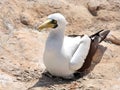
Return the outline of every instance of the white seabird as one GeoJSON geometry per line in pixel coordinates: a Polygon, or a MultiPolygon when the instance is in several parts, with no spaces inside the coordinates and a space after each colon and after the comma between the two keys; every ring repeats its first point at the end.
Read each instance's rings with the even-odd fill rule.
{"type": "Polygon", "coordinates": [[[100,31],[94,34],[89,37],[88,35],[80,36],[73,35],[72,37],[70,36],[64,36],[64,33],[67,22],[65,18],[62,14],[58,13],[54,13],[54,14],[49,15],[47,19],[43,24],[38,27],[39,31],[43,30],[41,29],[51,28],[49,35],[47,39],[44,53],[43,60],[46,67],[46,70],[51,74],[55,76],[64,77],[62,78],[67,78],[69,79],[74,77],[74,73],[76,73],[76,71],[83,71],[89,67],[90,66],[93,55],[94,55],[97,48],[98,43],[102,41],[106,37],[109,32],[110,31],[106,31],[100,34],[103,30],[100,31]],[[94,47],[95,46],[97,47],[94,47]]]}

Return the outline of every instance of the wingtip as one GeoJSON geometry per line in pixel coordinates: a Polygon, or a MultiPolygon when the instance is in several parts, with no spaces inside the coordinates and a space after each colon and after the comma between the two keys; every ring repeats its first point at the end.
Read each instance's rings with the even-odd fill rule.
{"type": "Polygon", "coordinates": [[[92,38],[97,35],[99,36],[99,33],[105,30],[102,30],[104,29],[100,30],[97,32],[89,36],[91,38],[92,38]]]}
{"type": "Polygon", "coordinates": [[[100,31],[100,35],[99,33],[101,39],[100,40],[99,42],[102,42],[107,36],[110,32],[110,30],[105,30],[101,32],[100,31]]]}
{"type": "Polygon", "coordinates": [[[110,32],[110,30],[101,30],[96,33],[90,36],[90,37],[92,40],[95,39],[95,38],[97,35],[99,40],[98,41],[99,43],[103,41],[107,36],[110,32]]]}

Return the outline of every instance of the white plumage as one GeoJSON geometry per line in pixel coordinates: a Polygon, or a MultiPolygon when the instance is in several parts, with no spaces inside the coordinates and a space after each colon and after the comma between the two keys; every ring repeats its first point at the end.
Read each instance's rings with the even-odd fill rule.
{"type": "Polygon", "coordinates": [[[81,68],[88,53],[90,48],[91,40],[87,35],[82,36],[84,37],[77,36],[79,37],[70,37],[64,36],[64,33],[67,22],[63,15],[60,14],[60,13],[56,13],[48,16],[48,20],[51,20],[49,23],[50,24],[51,21],[52,24],[53,25],[48,25],[48,22],[43,24],[39,27],[39,29],[48,28],[52,27],[51,28],[49,35],[47,39],[44,54],[44,58],[43,58],[45,66],[46,66],[46,70],[53,75],[58,76],[65,78],[72,78],[74,73],[79,69],[81,68]]]}

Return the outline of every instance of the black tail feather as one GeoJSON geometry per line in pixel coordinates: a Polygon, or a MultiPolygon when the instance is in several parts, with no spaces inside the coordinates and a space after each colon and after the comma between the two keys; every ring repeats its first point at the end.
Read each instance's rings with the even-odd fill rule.
{"type": "Polygon", "coordinates": [[[93,34],[90,36],[89,37],[93,40],[96,36],[100,38],[97,39],[99,39],[99,43],[103,41],[109,33],[111,31],[109,30],[101,30],[97,32],[98,33],[93,34]]]}
{"type": "Polygon", "coordinates": [[[103,31],[103,29],[89,36],[91,38],[92,38],[97,35],[98,37],[99,35],[99,33],[103,31]]]}
{"type": "Polygon", "coordinates": [[[103,31],[105,30],[101,30],[96,33],[90,36],[88,37],[90,37],[92,41],[91,42],[90,49],[88,54],[82,67],[78,70],[76,71],[80,72],[83,72],[88,69],[91,65],[91,63],[96,52],[98,48],[99,43],[105,39],[108,34],[109,34],[110,30],[107,30],[103,31]]]}

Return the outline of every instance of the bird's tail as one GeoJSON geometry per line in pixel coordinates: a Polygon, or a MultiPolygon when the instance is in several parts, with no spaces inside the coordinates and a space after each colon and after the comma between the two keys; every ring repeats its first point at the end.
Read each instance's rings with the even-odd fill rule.
{"type": "Polygon", "coordinates": [[[93,58],[97,50],[99,43],[103,41],[109,33],[111,31],[109,30],[105,30],[107,31],[101,30],[97,32],[98,33],[93,34],[90,36],[89,36],[91,39],[91,43],[89,52],[82,67],[77,71],[79,72],[83,72],[89,68],[91,64],[93,58]]]}
{"type": "Polygon", "coordinates": [[[99,31],[94,34],[93,34],[90,36],[89,37],[93,40],[97,37],[99,41],[98,40],[99,43],[103,41],[109,33],[111,31],[109,30],[101,30],[99,31]]]}

